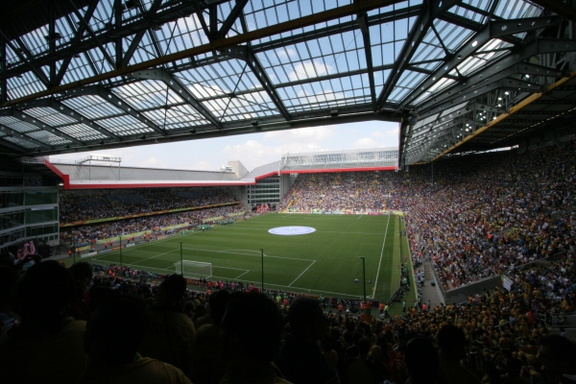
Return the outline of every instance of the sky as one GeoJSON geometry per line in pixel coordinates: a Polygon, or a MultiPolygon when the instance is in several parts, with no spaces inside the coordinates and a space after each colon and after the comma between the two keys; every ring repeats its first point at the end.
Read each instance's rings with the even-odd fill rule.
{"type": "Polygon", "coordinates": [[[129,167],[194,170],[218,171],[230,161],[240,161],[249,172],[260,166],[280,160],[283,155],[289,154],[360,149],[374,149],[399,146],[399,123],[373,121],[366,122],[336,125],[230,136],[219,138],[201,139],[171,143],[141,146],[50,156],[50,161],[78,161],[90,155],[113,156],[121,158],[120,166],[129,167]]]}

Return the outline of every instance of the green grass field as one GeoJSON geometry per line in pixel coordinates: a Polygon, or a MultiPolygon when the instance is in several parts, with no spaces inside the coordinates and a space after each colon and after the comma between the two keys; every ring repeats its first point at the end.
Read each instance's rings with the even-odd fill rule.
{"type": "Polygon", "coordinates": [[[118,251],[101,254],[89,258],[91,262],[101,264],[122,264],[131,268],[165,274],[179,272],[180,259],[212,263],[212,280],[242,281],[260,287],[263,283],[265,289],[280,290],[326,296],[358,299],[363,297],[363,263],[365,269],[366,297],[375,300],[388,300],[399,286],[401,261],[404,257],[401,251],[405,246],[405,238],[398,236],[401,230],[399,217],[394,215],[316,215],[294,214],[269,214],[255,217],[229,225],[217,226],[209,230],[174,236],[122,249],[121,255],[118,251]],[[279,235],[268,233],[269,228],[301,226],[315,228],[313,233],[298,235],[279,235]]]}

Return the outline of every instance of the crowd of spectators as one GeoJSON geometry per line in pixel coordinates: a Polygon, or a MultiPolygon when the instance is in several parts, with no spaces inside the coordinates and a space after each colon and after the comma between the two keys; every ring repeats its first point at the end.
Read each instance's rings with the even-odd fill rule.
{"type": "Polygon", "coordinates": [[[576,158],[573,145],[523,154],[497,153],[436,163],[434,169],[423,167],[400,173],[367,172],[299,175],[282,208],[295,211],[353,212],[376,213],[392,210],[404,211],[413,261],[431,260],[446,289],[470,283],[497,273],[506,273],[512,285],[472,295],[464,304],[441,304],[431,309],[413,305],[392,316],[380,316],[343,310],[342,303],[326,303],[320,298],[273,291],[257,293],[254,287],[240,283],[201,281],[202,289],[184,285],[178,275],[163,277],[116,266],[86,268],[84,261],[67,268],[55,261],[40,261],[22,273],[11,264],[1,264],[0,317],[0,382],[115,383],[137,377],[139,382],[204,383],[395,383],[512,383],[543,384],[576,382],[576,344],[559,328],[550,328],[551,323],[562,324],[566,315],[573,314],[576,303],[575,206],[576,158]],[[180,335],[174,349],[164,343],[174,334],[180,335]],[[167,332],[165,339],[153,334],[167,332]]]}
{"type": "Polygon", "coordinates": [[[189,188],[159,188],[137,189],[106,189],[67,191],[60,195],[60,222],[64,224],[84,221],[88,219],[104,219],[113,217],[120,218],[135,215],[147,214],[174,209],[201,207],[217,204],[228,203],[237,201],[227,188],[209,187],[193,187],[189,188]]]}
{"type": "MultiPolygon", "coordinates": [[[[19,277],[4,282],[7,294],[0,305],[3,315],[15,319],[0,340],[1,382],[116,383],[146,374],[161,383],[347,383],[514,383],[539,384],[575,382],[576,344],[564,335],[553,334],[543,313],[556,306],[553,295],[545,294],[551,280],[574,279],[576,270],[572,259],[551,261],[545,267],[526,270],[508,290],[500,288],[470,297],[467,303],[459,305],[439,305],[429,310],[414,307],[394,316],[366,316],[323,306],[320,298],[269,291],[259,293],[248,285],[206,284],[205,289],[189,289],[180,275],[142,277],[140,273],[113,266],[91,268],[87,262],[79,262],[68,268],[54,261],[43,261],[31,267],[19,277]],[[63,353],[70,358],[62,362],[63,353]],[[163,374],[171,378],[164,382],[163,374]]],[[[8,270],[16,273],[11,264],[0,267],[4,277],[8,270]]],[[[573,301],[565,299],[561,306],[573,306],[573,301]]]]}
{"type": "Polygon", "coordinates": [[[504,152],[449,159],[427,166],[413,167],[407,172],[365,172],[300,174],[286,196],[282,209],[286,211],[299,212],[323,211],[328,212],[381,213],[387,211],[404,211],[412,256],[416,260],[431,259],[442,284],[447,290],[474,282],[490,276],[510,272],[521,265],[554,255],[573,255],[576,251],[576,194],[574,188],[576,181],[576,150],[571,144],[524,153],[504,152]]]}
{"type": "Polygon", "coordinates": [[[192,228],[202,224],[210,224],[222,218],[237,216],[246,211],[226,189],[215,188],[212,196],[203,186],[197,193],[192,189],[185,189],[181,190],[161,188],[157,190],[145,191],[138,190],[74,191],[61,194],[62,211],[67,212],[63,214],[60,240],[70,247],[75,244],[91,244],[120,235],[125,236],[140,233],[164,234],[166,228],[178,226],[184,226],[192,228]],[[166,213],[168,209],[184,208],[188,210],[166,213]],[[105,221],[89,224],[84,222],[88,220],[101,219],[105,221]],[[76,221],[74,225],[66,225],[69,218],[76,221]]]}

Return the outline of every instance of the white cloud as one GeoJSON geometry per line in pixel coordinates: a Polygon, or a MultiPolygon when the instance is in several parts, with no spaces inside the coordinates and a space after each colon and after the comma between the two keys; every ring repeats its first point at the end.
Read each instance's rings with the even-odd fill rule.
{"type": "Polygon", "coordinates": [[[331,67],[318,61],[314,60],[315,61],[307,61],[299,64],[295,66],[293,71],[289,75],[290,80],[293,81],[302,80],[315,77],[327,75],[331,72],[331,67]]]}
{"type": "Polygon", "coordinates": [[[371,138],[359,138],[361,139],[355,140],[352,144],[352,149],[372,149],[377,148],[381,146],[378,142],[371,138]]]}

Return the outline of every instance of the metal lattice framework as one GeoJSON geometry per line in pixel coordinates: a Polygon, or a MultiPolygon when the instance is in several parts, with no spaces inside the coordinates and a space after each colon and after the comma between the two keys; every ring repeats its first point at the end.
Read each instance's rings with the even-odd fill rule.
{"type": "Polygon", "coordinates": [[[449,153],[487,150],[510,145],[528,145],[534,137],[554,138],[573,133],[576,99],[576,11],[572,2],[509,0],[426,1],[362,0],[69,0],[65,1],[3,0],[0,11],[0,154],[15,157],[56,154],[332,124],[377,120],[401,122],[399,144],[400,166],[430,161],[449,153]]]}
{"type": "Polygon", "coordinates": [[[376,150],[359,150],[337,151],[329,151],[313,153],[306,153],[290,154],[284,155],[280,161],[280,172],[314,170],[345,169],[356,169],[358,170],[371,168],[388,169],[394,170],[398,169],[398,152],[397,148],[383,148],[376,150]]]}

